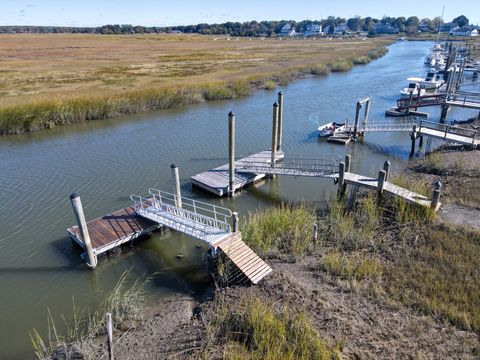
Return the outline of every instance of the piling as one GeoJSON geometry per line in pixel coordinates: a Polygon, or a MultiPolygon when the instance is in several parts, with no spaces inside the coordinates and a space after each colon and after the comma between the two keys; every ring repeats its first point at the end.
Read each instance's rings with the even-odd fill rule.
{"type": "Polygon", "coordinates": [[[422,148],[423,146],[423,135],[420,135],[419,140],[419,148],[422,148]]]}
{"type": "Polygon", "coordinates": [[[239,217],[238,212],[233,212],[232,215],[232,229],[234,233],[237,233],[239,230],[239,217]]]}
{"type": "Polygon", "coordinates": [[[350,172],[351,160],[351,155],[346,155],[345,158],[345,172],[350,172]]]}
{"type": "Polygon", "coordinates": [[[391,164],[388,160],[384,162],[383,169],[385,172],[385,181],[388,181],[389,171],[390,173],[390,168],[391,164]]]}
{"type": "Polygon", "coordinates": [[[360,101],[358,101],[356,105],[355,121],[354,126],[354,132],[353,136],[355,141],[357,139],[358,127],[359,122],[360,112],[362,105],[360,101]]]}
{"type": "Polygon", "coordinates": [[[441,112],[440,121],[443,122],[445,121],[449,108],[449,106],[444,102],[442,105],[441,112]]]}
{"type": "Polygon", "coordinates": [[[413,127],[411,135],[411,148],[410,157],[413,157],[415,153],[415,149],[416,135],[417,137],[416,130],[416,125],[413,125],[413,127]]]}
{"type": "Polygon", "coordinates": [[[365,106],[364,114],[363,125],[363,129],[365,129],[368,121],[370,106],[370,104],[371,102],[369,97],[366,101],[365,106]]]}
{"type": "Polygon", "coordinates": [[[436,180],[434,184],[434,188],[432,196],[431,205],[431,209],[433,209],[435,211],[438,205],[440,198],[441,189],[442,185],[440,181],[438,180],[436,180]]]}
{"type": "Polygon", "coordinates": [[[279,104],[278,111],[278,124],[277,145],[277,151],[280,151],[282,146],[282,142],[283,122],[283,103],[284,95],[281,91],[278,94],[278,106],[279,104]]]}
{"type": "Polygon", "coordinates": [[[318,224],[315,223],[313,226],[313,240],[314,248],[316,248],[316,246],[318,238],[318,224]]]}
{"type": "Polygon", "coordinates": [[[106,330],[108,342],[108,348],[109,360],[113,360],[114,359],[113,352],[113,329],[112,318],[111,313],[107,313],[106,316],[106,330]]]}
{"type": "Polygon", "coordinates": [[[412,104],[413,98],[413,91],[411,91],[409,97],[408,107],[406,111],[406,115],[408,115],[410,113],[410,109],[412,104]]]}
{"type": "Polygon", "coordinates": [[[181,208],[182,208],[181,188],[180,187],[179,169],[178,168],[175,164],[171,164],[171,173],[174,186],[175,201],[176,207],[181,208]]]}
{"type": "Polygon", "coordinates": [[[271,158],[271,165],[272,167],[275,165],[277,146],[278,126],[279,110],[278,112],[279,104],[275,102],[273,105],[272,127],[272,137],[271,158]]]}
{"type": "Polygon", "coordinates": [[[340,162],[339,167],[338,190],[339,196],[344,196],[346,192],[346,184],[344,179],[345,171],[345,164],[344,162],[340,162]]]}
{"type": "Polygon", "coordinates": [[[86,251],[88,258],[87,266],[94,268],[97,266],[97,259],[96,255],[93,250],[84,214],[82,205],[81,200],[79,195],[75,193],[70,195],[70,198],[75,216],[77,223],[86,251]]]}
{"type": "Polygon", "coordinates": [[[234,186],[235,164],[235,116],[233,112],[228,113],[229,125],[229,186],[228,193],[229,191],[229,196],[233,196],[234,192],[234,186]]]}
{"type": "Polygon", "coordinates": [[[382,195],[386,178],[386,174],[385,170],[381,170],[380,169],[379,174],[377,189],[378,195],[380,197],[382,195]]]}

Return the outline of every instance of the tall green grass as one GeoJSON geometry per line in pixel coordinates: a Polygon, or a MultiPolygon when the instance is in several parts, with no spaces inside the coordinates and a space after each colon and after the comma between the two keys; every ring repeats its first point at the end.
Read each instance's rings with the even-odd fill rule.
{"type": "Polygon", "coordinates": [[[105,298],[93,312],[88,312],[79,310],[74,303],[72,315],[68,318],[62,315],[62,322],[61,327],[65,330],[60,330],[49,309],[47,318],[48,324],[48,333],[45,339],[35,328],[30,334],[32,347],[35,355],[38,359],[55,358],[81,358],[84,344],[91,342],[94,337],[104,332],[106,314],[111,313],[114,327],[125,322],[132,322],[141,319],[143,313],[145,302],[145,294],[144,289],[145,283],[150,279],[134,280],[132,283],[128,278],[128,270],[121,275],[112,291],[106,294],[105,298]]]}
{"type": "Polygon", "coordinates": [[[283,204],[278,207],[273,207],[254,213],[250,213],[247,221],[241,228],[243,240],[257,251],[268,255],[287,254],[285,255],[299,256],[304,254],[312,247],[313,226],[316,221],[316,216],[315,211],[302,204],[297,206],[283,204]]]}
{"type": "Polygon", "coordinates": [[[353,67],[353,62],[349,60],[341,60],[343,61],[338,61],[330,64],[330,70],[333,72],[345,72],[350,71],[353,67]]]}
{"type": "Polygon", "coordinates": [[[359,254],[352,254],[342,253],[337,250],[335,250],[324,255],[323,256],[320,263],[320,269],[324,271],[330,275],[350,280],[352,279],[357,280],[361,280],[366,278],[377,279],[382,275],[383,267],[379,260],[373,257],[359,254]]]}
{"type": "Polygon", "coordinates": [[[338,347],[332,348],[322,339],[309,322],[305,313],[285,307],[276,310],[273,303],[252,296],[246,297],[234,303],[230,301],[224,302],[216,309],[214,321],[210,325],[210,331],[215,337],[226,340],[224,359],[278,360],[289,359],[308,360],[325,360],[340,359],[338,347]]]}

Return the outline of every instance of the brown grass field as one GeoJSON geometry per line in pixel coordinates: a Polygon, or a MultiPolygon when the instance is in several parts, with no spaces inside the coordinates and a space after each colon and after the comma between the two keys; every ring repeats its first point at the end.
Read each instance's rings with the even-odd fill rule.
{"type": "MultiPolygon", "coordinates": [[[[0,36],[0,127],[3,133],[17,132],[15,128],[5,130],[12,122],[16,124],[22,123],[27,131],[34,129],[35,121],[25,121],[26,117],[35,113],[32,105],[67,103],[72,99],[96,100],[95,106],[99,106],[97,101],[111,97],[126,97],[134,93],[164,89],[187,89],[230,83],[245,79],[250,87],[256,81],[256,87],[272,87],[271,80],[282,83],[281,74],[286,72],[301,71],[313,74],[326,73],[318,70],[318,66],[336,71],[336,64],[363,63],[367,60],[383,55],[382,48],[392,39],[312,39],[304,40],[218,37],[195,35],[91,35],[69,34],[10,34],[0,36]],[[24,118],[19,119],[19,110],[24,118]],[[271,84],[265,84],[268,78],[271,84]]],[[[104,117],[168,106],[143,106],[125,110],[125,106],[129,101],[122,98],[122,110],[108,111],[86,117],[87,119],[104,117]]],[[[200,94],[206,100],[229,97],[216,95],[200,94]]],[[[80,115],[62,123],[82,121],[80,115]]],[[[40,128],[47,127],[43,118],[40,128]]]]}

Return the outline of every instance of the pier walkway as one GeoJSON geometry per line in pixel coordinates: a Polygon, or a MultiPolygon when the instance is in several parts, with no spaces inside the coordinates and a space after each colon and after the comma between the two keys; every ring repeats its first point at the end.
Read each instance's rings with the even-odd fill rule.
{"type": "Polygon", "coordinates": [[[418,129],[416,133],[416,137],[421,136],[427,136],[443,140],[449,142],[465,145],[471,145],[476,146],[480,144],[480,139],[476,138],[477,134],[477,130],[463,128],[461,127],[443,124],[427,121],[421,121],[418,129]]]}

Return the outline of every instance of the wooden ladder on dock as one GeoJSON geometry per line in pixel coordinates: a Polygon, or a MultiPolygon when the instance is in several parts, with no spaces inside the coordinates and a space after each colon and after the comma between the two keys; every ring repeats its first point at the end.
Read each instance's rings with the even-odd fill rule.
{"type": "Polygon", "coordinates": [[[229,269],[228,278],[229,282],[243,282],[246,280],[254,284],[256,284],[267,275],[272,272],[272,268],[255,253],[242,239],[241,232],[233,233],[213,246],[220,252],[219,256],[225,255],[231,262],[229,269]]]}

